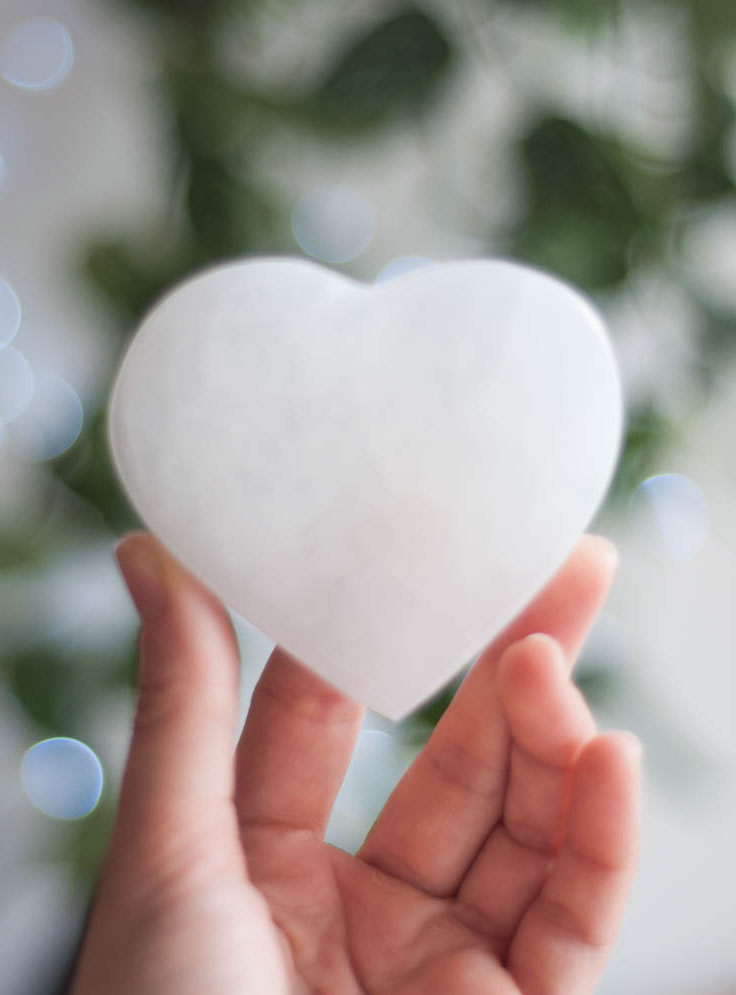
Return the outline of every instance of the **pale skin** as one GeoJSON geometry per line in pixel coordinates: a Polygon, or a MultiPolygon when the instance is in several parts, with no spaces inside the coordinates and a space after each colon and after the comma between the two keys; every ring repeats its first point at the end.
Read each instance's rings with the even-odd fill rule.
{"type": "Polygon", "coordinates": [[[483,652],[426,745],[397,787],[355,858],[323,842],[325,827],[360,728],[363,710],[277,648],[263,671],[236,750],[238,655],[228,616],[218,601],[146,534],[128,536],[117,549],[120,566],[142,619],[139,705],[115,825],[72,995],[500,995],[591,995],[614,943],[635,866],[638,843],[640,746],[629,732],[598,734],[590,711],[570,677],[572,665],[608,591],[615,568],[615,551],[606,540],[588,535],[531,605],[483,652]]]}

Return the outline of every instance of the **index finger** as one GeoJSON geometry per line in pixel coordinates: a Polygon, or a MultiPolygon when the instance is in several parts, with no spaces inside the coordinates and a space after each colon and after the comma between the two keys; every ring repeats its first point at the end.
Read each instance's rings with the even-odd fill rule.
{"type": "Polygon", "coordinates": [[[274,651],[255,689],[237,751],[235,801],[241,828],[245,833],[258,826],[270,829],[283,828],[305,831],[320,839],[324,834],[334,801],[349,763],[362,720],[363,708],[305,667],[278,646],[274,651]]]}

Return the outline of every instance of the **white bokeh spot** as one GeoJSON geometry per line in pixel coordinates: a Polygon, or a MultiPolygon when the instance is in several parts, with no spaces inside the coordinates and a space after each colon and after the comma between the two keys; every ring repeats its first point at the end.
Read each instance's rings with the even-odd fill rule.
{"type": "Polygon", "coordinates": [[[372,204],[360,191],[348,186],[320,186],[301,196],[293,210],[292,221],[294,236],[303,251],[314,258],[330,263],[346,263],[360,256],[371,242],[375,229],[375,211],[372,204]]]}
{"type": "Polygon", "coordinates": [[[104,779],[102,766],[96,754],[85,744],[78,740],[65,737],[57,737],[38,742],[26,752],[21,763],[21,782],[25,793],[31,803],[44,814],[52,818],[64,820],[77,820],[89,815],[95,808],[101,796],[104,779]]]}
{"type": "Polygon", "coordinates": [[[33,398],[27,409],[14,425],[13,436],[15,444],[26,458],[38,462],[55,458],[67,450],[78,439],[83,423],[83,408],[78,395],[72,386],[63,378],[53,375],[43,375],[36,378],[33,398]]]}
{"type": "Polygon", "coordinates": [[[13,421],[25,411],[31,402],[34,391],[34,376],[30,365],[23,355],[14,348],[9,346],[0,350],[0,419],[8,423],[13,421]]]}
{"type": "Polygon", "coordinates": [[[0,47],[0,72],[6,81],[22,89],[32,91],[46,91],[54,88],[64,81],[71,70],[74,60],[74,50],[71,38],[63,24],[51,17],[39,16],[22,21],[8,30],[0,47]]]}
{"type": "Polygon", "coordinates": [[[709,521],[707,500],[701,488],[687,476],[675,473],[666,473],[650,477],[639,486],[633,495],[630,506],[630,515],[634,528],[639,532],[645,533],[645,537],[670,559],[677,561],[687,561],[699,552],[708,537],[709,521]]]}

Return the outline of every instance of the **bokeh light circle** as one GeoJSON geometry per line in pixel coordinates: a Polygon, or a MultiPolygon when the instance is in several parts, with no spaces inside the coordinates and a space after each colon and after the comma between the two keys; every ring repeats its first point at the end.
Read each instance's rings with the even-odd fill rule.
{"type": "Polygon", "coordinates": [[[642,532],[670,559],[677,561],[689,560],[698,553],[707,539],[709,528],[708,504],[702,489],[689,477],[675,473],[665,473],[650,477],[641,483],[632,496],[629,512],[632,523],[637,530],[642,532]]]}
{"type": "Polygon", "coordinates": [[[420,256],[407,256],[394,258],[379,272],[375,282],[379,284],[398,278],[416,270],[425,268],[434,264],[434,260],[420,256]]]}
{"type": "Polygon", "coordinates": [[[65,820],[80,819],[90,814],[95,808],[101,796],[104,780],[102,765],[94,752],[85,744],[78,740],[65,737],[57,737],[38,742],[25,753],[21,765],[21,782],[25,793],[31,803],[44,814],[53,818],[65,820]]]}
{"type": "Polygon", "coordinates": [[[53,375],[41,375],[36,378],[33,399],[21,418],[17,420],[13,430],[14,443],[26,458],[38,462],[55,458],[67,450],[78,439],[83,423],[83,409],[79,396],[71,385],[63,378],[53,375]]]}
{"type": "MultiPolygon", "coordinates": [[[[14,338],[19,328],[21,320],[21,306],[17,295],[9,283],[0,278],[0,349],[8,345],[14,338]]],[[[1,172],[2,165],[0,162],[0,184],[2,179],[1,172]]]]}
{"type": "Polygon", "coordinates": [[[71,38],[64,25],[50,17],[39,16],[27,19],[17,24],[8,31],[0,47],[0,72],[6,81],[24,90],[43,91],[53,89],[66,79],[73,65],[74,50],[71,38]]]}
{"type": "Polygon", "coordinates": [[[348,186],[322,186],[309,191],[298,200],[292,215],[292,225],[295,238],[303,251],[314,258],[331,263],[345,263],[357,258],[370,245],[375,229],[375,212],[371,203],[360,191],[348,186]]]}
{"type": "Polygon", "coordinates": [[[7,423],[12,421],[24,412],[32,400],[34,389],[34,375],[28,362],[22,354],[12,347],[8,346],[0,350],[0,419],[7,423]]]}

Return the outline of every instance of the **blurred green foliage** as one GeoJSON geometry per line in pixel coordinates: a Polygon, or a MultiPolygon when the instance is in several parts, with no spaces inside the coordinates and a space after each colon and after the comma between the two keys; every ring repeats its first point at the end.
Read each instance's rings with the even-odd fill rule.
{"type": "Polygon", "coordinates": [[[518,150],[526,191],[525,211],[518,224],[511,246],[513,255],[561,275],[592,293],[618,286],[627,278],[634,243],[645,236],[649,227],[645,204],[640,207],[635,200],[636,178],[632,165],[625,160],[620,144],[610,137],[592,133],[570,120],[546,114],[535,122],[524,137],[518,150]]]}
{"type": "MultiPolygon", "coordinates": [[[[169,166],[170,198],[145,231],[99,232],[88,240],[79,269],[85,281],[106,304],[119,329],[118,350],[142,314],[166,288],[194,269],[234,255],[293,252],[288,203],[252,168],[260,142],[289,130],[335,146],[359,143],[364,149],[383,132],[429,119],[442,103],[447,114],[455,91],[447,85],[456,67],[477,56],[471,16],[464,31],[440,18],[439,6],[397,5],[338,43],[313,83],[295,95],[285,82],[271,92],[234,75],[221,57],[222,41],[232,20],[254,18],[266,7],[287,22],[297,8],[291,0],[98,0],[136,8],[159,51],[158,89],[169,123],[162,137],[169,166]]],[[[603,304],[643,271],[661,271],[688,290],[701,326],[696,359],[704,390],[726,352],[736,344],[736,315],[715,308],[689,287],[674,248],[682,237],[683,218],[736,193],[726,153],[734,120],[734,105],[718,81],[717,67],[736,40],[736,4],[715,0],[648,0],[645,8],[664,18],[686,18],[689,50],[678,70],[686,74],[695,108],[695,127],[675,160],[664,163],[608,126],[578,120],[541,96],[528,99],[524,122],[510,149],[523,187],[519,210],[503,234],[488,232],[488,245],[548,269],[579,285],[603,304]]],[[[0,679],[9,686],[35,725],[47,734],[75,735],[85,710],[102,692],[131,682],[133,647],[126,648],[103,668],[64,647],[31,642],[22,646],[5,645],[0,652],[0,679]]],[[[73,546],[78,536],[119,534],[137,522],[112,471],[105,438],[106,383],[101,385],[97,406],[87,409],[84,433],[72,449],[42,470],[54,510],[54,534],[73,546]]],[[[658,468],[678,428],[652,398],[630,411],[625,446],[610,501],[626,503],[640,481],[658,468]]],[[[599,32],[613,28],[627,6],[619,0],[487,0],[490,14],[521,7],[553,18],[585,44],[599,32]]],[[[0,570],[9,576],[40,565],[59,545],[38,540],[44,529],[33,516],[12,535],[0,534],[0,570]]],[[[87,858],[88,834],[103,833],[106,815],[74,836],[77,867],[91,875],[95,863],[87,858]]],[[[447,692],[436,697],[414,721],[423,736],[437,722],[450,698],[447,692]]],[[[499,190],[480,187],[466,193],[478,202],[499,197],[499,190]]],[[[601,678],[587,689],[604,697],[611,690],[601,678]]],[[[448,193],[438,186],[437,201],[448,193]]]]}
{"type": "Polygon", "coordinates": [[[106,526],[119,535],[137,525],[139,521],[121,491],[111,460],[106,431],[106,410],[102,408],[89,417],[83,438],[69,451],[55,461],[54,472],[67,488],[86,502],[88,506],[97,512],[96,521],[97,527],[106,526]]]}
{"type": "Polygon", "coordinates": [[[137,666],[137,647],[132,639],[127,645],[112,648],[108,653],[80,651],[78,647],[71,645],[65,647],[57,642],[37,641],[10,652],[0,649],[0,668],[8,687],[42,737],[65,736],[78,727],[80,714],[95,707],[110,688],[133,688],[137,666]]]}
{"type": "Polygon", "coordinates": [[[450,64],[452,52],[450,44],[439,26],[423,11],[410,8],[379,24],[349,47],[316,90],[305,103],[305,110],[315,121],[342,132],[355,132],[406,114],[418,114],[432,106],[438,88],[450,64]]]}

